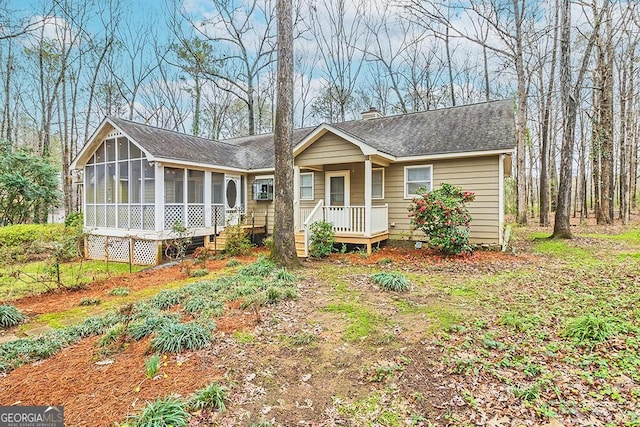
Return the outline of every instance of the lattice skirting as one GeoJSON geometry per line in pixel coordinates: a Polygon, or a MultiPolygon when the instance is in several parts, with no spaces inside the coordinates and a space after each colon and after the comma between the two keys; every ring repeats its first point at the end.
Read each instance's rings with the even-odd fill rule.
{"type": "MultiPolygon", "coordinates": [[[[87,255],[88,259],[104,260],[108,258],[109,261],[120,262],[129,262],[131,246],[131,238],[124,238],[95,235],[89,235],[87,238],[87,255]]],[[[133,238],[133,260],[134,264],[145,265],[153,265],[157,264],[158,247],[161,243],[160,241],[142,240],[133,238]]]]}

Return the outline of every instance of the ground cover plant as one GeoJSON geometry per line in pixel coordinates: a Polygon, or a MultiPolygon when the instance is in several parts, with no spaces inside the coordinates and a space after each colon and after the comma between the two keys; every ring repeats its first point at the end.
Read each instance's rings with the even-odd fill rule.
{"type": "Polygon", "coordinates": [[[100,412],[114,414],[107,420],[95,419],[92,425],[111,425],[124,419],[130,426],[150,403],[174,397],[187,413],[189,425],[255,425],[446,426],[577,425],[614,426],[637,425],[640,406],[639,267],[640,241],[632,229],[610,230],[577,227],[577,239],[568,242],[537,239],[541,230],[513,229],[517,254],[479,251],[464,257],[443,257],[429,250],[386,247],[365,258],[354,254],[333,254],[293,273],[279,269],[265,259],[228,268],[226,259],[219,262],[227,273],[205,280],[189,280],[154,299],[161,288],[134,303],[130,312],[120,310],[108,324],[99,324],[99,335],[62,346],[47,356],[43,340],[38,341],[42,354],[31,355],[30,362],[48,357],[47,362],[10,367],[0,383],[0,400],[29,402],[29,395],[45,396],[52,401],[65,401],[70,424],[80,424],[88,405],[100,412]],[[175,353],[154,351],[153,342],[167,325],[201,324],[216,323],[205,348],[175,353]],[[372,285],[372,276],[382,273],[403,277],[412,284],[409,292],[380,292],[380,285],[372,285]],[[159,367],[154,376],[147,373],[147,363],[157,353],[159,367]],[[116,343],[103,353],[98,350],[104,336],[116,343]],[[114,389],[119,390],[117,401],[111,397],[114,389]],[[126,345],[116,345],[123,337],[126,345]]]}

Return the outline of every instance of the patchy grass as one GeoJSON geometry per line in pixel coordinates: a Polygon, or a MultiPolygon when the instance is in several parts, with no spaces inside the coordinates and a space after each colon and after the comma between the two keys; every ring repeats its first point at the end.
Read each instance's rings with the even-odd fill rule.
{"type": "Polygon", "coordinates": [[[343,315],[348,322],[343,335],[345,340],[350,341],[357,341],[371,336],[378,332],[384,321],[377,315],[366,307],[351,303],[329,304],[325,309],[328,313],[335,313],[343,315]]]}
{"type": "MultiPolygon", "coordinates": [[[[117,275],[129,273],[129,265],[121,263],[107,263],[100,261],[84,261],[59,264],[60,274],[60,285],[57,281],[57,271],[54,265],[44,262],[34,262],[3,267],[0,267],[0,300],[13,300],[28,295],[42,293],[60,287],[78,288],[98,280],[117,275]]],[[[143,270],[142,266],[133,266],[133,272],[143,270]]]]}

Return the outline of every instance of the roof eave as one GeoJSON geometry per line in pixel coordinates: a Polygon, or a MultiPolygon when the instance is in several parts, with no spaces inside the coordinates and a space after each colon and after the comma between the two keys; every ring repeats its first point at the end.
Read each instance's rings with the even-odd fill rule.
{"type": "Polygon", "coordinates": [[[396,162],[404,162],[428,160],[450,159],[459,158],[490,156],[504,154],[512,154],[515,150],[515,148],[500,148],[502,149],[482,150],[447,153],[441,153],[411,156],[401,156],[396,158],[396,162]]]}

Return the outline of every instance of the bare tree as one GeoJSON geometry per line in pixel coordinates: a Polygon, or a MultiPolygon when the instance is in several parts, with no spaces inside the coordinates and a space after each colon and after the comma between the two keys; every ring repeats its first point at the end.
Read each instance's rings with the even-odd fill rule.
{"type": "Polygon", "coordinates": [[[561,0],[560,7],[560,56],[559,60],[560,76],[560,86],[562,109],[562,139],[558,199],[553,233],[552,237],[566,239],[573,237],[570,225],[570,217],[572,186],[572,169],[577,111],[584,78],[587,71],[592,49],[594,45],[595,38],[602,20],[602,9],[594,21],[594,31],[587,41],[575,82],[573,83],[571,62],[572,58],[571,49],[571,9],[570,0],[561,0]]]}
{"type": "MultiPolygon", "coordinates": [[[[364,10],[362,1],[351,2],[344,0],[314,0],[310,2],[311,26],[311,31],[321,52],[323,51],[322,60],[326,83],[321,101],[328,104],[330,115],[324,114],[324,119],[345,121],[349,104],[356,89],[359,75],[363,65],[362,46],[366,45],[363,16],[364,10]]],[[[316,111],[325,111],[317,107],[316,111]]]]}
{"type": "Polygon", "coordinates": [[[479,0],[470,2],[454,1],[445,3],[429,0],[409,0],[407,10],[420,22],[437,32],[443,37],[453,36],[463,38],[491,51],[510,62],[514,68],[517,80],[517,100],[516,115],[517,147],[516,160],[518,212],[517,223],[527,224],[526,179],[526,151],[527,93],[527,79],[525,67],[524,34],[535,12],[532,5],[524,0],[479,0]],[[468,28],[462,24],[458,24],[451,18],[459,14],[463,14],[473,21],[482,21],[484,27],[468,28]],[[493,35],[497,37],[500,43],[488,43],[486,32],[479,29],[488,27],[493,35]],[[437,29],[439,25],[444,27],[445,31],[437,29]]]}
{"type": "Polygon", "coordinates": [[[277,98],[276,121],[274,136],[275,160],[275,218],[274,245],[271,256],[277,263],[283,266],[294,268],[300,265],[296,252],[294,236],[293,187],[293,154],[292,149],[293,127],[293,40],[292,7],[291,0],[277,0],[278,19],[277,24],[278,44],[277,67],[277,98]]]}

